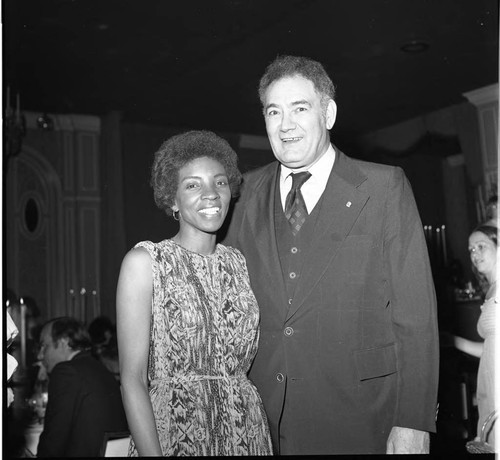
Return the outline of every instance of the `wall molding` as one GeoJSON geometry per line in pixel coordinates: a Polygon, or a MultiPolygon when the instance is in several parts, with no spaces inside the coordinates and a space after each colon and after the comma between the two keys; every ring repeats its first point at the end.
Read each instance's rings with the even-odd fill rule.
{"type": "MultiPolygon", "coordinates": [[[[100,117],[94,115],[74,114],[47,114],[54,120],[54,131],[82,131],[87,132],[100,133],[101,127],[101,121],[100,117]]],[[[23,113],[26,120],[26,127],[30,129],[38,130],[37,119],[43,113],[39,112],[35,112],[27,111],[23,113]]]]}
{"type": "Polygon", "coordinates": [[[470,102],[476,106],[481,106],[487,103],[494,101],[498,101],[499,95],[499,83],[487,86],[471,91],[463,93],[463,94],[470,102]]]}

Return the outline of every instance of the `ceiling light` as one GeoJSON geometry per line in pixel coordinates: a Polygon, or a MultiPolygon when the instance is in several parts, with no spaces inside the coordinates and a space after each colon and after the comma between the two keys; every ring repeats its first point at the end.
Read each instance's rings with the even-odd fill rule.
{"type": "Polygon", "coordinates": [[[408,41],[401,46],[401,50],[406,53],[414,54],[419,53],[426,51],[429,47],[429,43],[423,40],[417,39],[416,39],[408,41]]]}

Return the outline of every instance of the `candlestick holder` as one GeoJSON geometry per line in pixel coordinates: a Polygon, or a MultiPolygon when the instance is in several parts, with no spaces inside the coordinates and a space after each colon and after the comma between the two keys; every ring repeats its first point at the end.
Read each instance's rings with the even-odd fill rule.
{"type": "Polygon", "coordinates": [[[16,107],[15,111],[11,106],[10,101],[10,87],[7,87],[6,108],[4,118],[3,135],[4,133],[4,152],[3,156],[4,166],[4,170],[7,171],[10,160],[21,152],[23,139],[26,134],[26,122],[24,114],[21,113],[20,106],[20,97],[19,92],[16,97],[16,107]]]}

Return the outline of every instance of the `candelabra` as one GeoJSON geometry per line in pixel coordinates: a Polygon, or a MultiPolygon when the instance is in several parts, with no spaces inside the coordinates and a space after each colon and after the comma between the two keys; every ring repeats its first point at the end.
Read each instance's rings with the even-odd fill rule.
{"type": "Polygon", "coordinates": [[[20,104],[20,96],[17,92],[16,99],[16,106],[15,110],[11,107],[10,94],[10,87],[7,87],[6,102],[6,106],[4,118],[4,152],[3,156],[4,164],[4,171],[6,171],[8,167],[10,159],[16,156],[21,152],[23,139],[26,133],[26,123],[24,115],[21,113],[20,104]]]}
{"type": "Polygon", "coordinates": [[[437,267],[448,267],[448,256],[446,236],[446,226],[444,225],[434,227],[431,225],[424,225],[424,235],[426,240],[431,262],[437,267]]]}

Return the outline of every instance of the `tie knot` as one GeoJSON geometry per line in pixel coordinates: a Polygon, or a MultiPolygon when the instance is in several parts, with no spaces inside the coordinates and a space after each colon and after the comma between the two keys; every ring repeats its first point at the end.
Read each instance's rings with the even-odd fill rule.
{"type": "Polygon", "coordinates": [[[292,190],[299,190],[304,183],[311,177],[311,173],[307,171],[303,171],[305,172],[296,173],[292,173],[292,190]]]}

